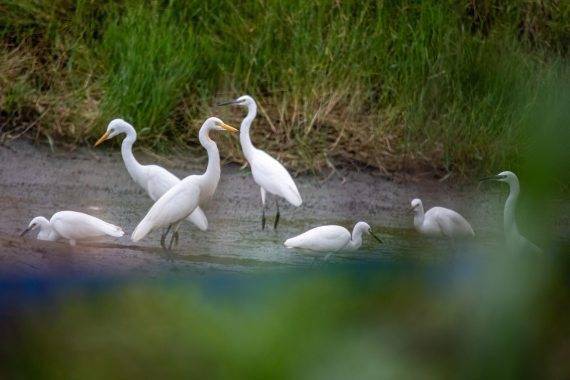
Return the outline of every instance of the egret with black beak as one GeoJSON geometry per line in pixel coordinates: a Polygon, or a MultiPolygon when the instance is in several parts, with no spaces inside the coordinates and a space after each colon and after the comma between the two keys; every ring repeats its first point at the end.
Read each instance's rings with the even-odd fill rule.
{"type": "Polygon", "coordinates": [[[512,252],[542,253],[541,249],[527,239],[519,233],[515,217],[516,205],[520,192],[520,187],[518,178],[512,171],[503,171],[497,175],[483,178],[479,181],[495,181],[504,182],[509,185],[509,194],[504,207],[504,218],[503,222],[506,241],[508,248],[512,252]]]}
{"type": "Polygon", "coordinates": [[[79,212],[71,211],[61,211],[54,214],[49,221],[44,217],[40,216],[33,218],[27,229],[22,232],[20,236],[24,236],[27,233],[37,228],[41,229],[37,236],[38,240],[56,241],[62,238],[67,239],[72,246],[76,245],[76,241],[90,240],[107,236],[116,237],[120,237],[125,234],[121,228],[90,215],[79,212]]]}
{"type": "MultiPolygon", "coordinates": [[[[235,100],[219,104],[219,106],[228,105],[234,105],[247,107],[248,111],[247,116],[243,119],[240,129],[240,142],[244,155],[250,166],[254,180],[258,186],[260,186],[262,205],[262,229],[265,228],[266,220],[265,216],[266,204],[266,194],[270,193],[278,197],[282,197],[295,207],[299,207],[302,203],[302,199],[295,183],[286,168],[278,161],[265,152],[255,147],[252,143],[250,136],[250,127],[257,114],[257,106],[255,101],[251,96],[245,95],[235,100]]],[[[278,198],[275,198],[276,209],[276,214],[274,224],[274,230],[278,225],[280,216],[278,198]]]]}
{"type": "Polygon", "coordinates": [[[369,234],[382,244],[381,239],[374,234],[370,226],[365,221],[360,221],[354,226],[352,234],[344,227],[336,225],[329,225],[317,227],[289,239],[284,242],[285,247],[290,249],[294,248],[303,249],[314,251],[327,252],[333,252],[343,250],[357,250],[362,244],[362,234],[369,234]]]}

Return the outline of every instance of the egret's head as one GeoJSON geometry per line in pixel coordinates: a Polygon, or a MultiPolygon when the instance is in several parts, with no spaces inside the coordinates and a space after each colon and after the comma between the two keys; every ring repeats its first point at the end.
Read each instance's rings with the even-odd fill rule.
{"type": "Polygon", "coordinates": [[[235,128],[231,126],[226,124],[220,119],[216,117],[209,117],[204,124],[205,125],[209,127],[208,129],[212,129],[222,131],[237,132],[239,131],[235,128]]]}
{"type": "Polygon", "coordinates": [[[378,242],[382,243],[382,241],[377,235],[376,236],[372,230],[371,226],[367,223],[363,221],[361,221],[356,224],[355,229],[356,229],[365,233],[369,234],[375,238],[378,242]]]}
{"type": "Polygon", "coordinates": [[[248,107],[251,105],[255,105],[255,101],[251,96],[247,95],[244,95],[232,101],[225,102],[218,104],[218,106],[231,105],[243,106],[248,107]]]}
{"type": "Polygon", "coordinates": [[[411,205],[410,210],[411,212],[416,213],[420,212],[423,208],[422,202],[420,199],[416,198],[411,201],[411,205]]]}
{"type": "Polygon", "coordinates": [[[49,225],[49,221],[44,217],[40,216],[33,218],[26,229],[19,236],[23,236],[29,232],[37,228],[40,228],[44,226],[49,225]]]}
{"type": "Polygon", "coordinates": [[[122,119],[114,119],[109,123],[106,131],[97,141],[94,146],[97,146],[103,142],[116,136],[122,133],[128,133],[129,131],[134,129],[131,125],[122,119]]]}
{"type": "Polygon", "coordinates": [[[504,171],[494,176],[486,177],[480,179],[481,182],[486,181],[497,180],[495,181],[505,182],[509,184],[513,184],[518,183],[518,179],[516,175],[513,172],[509,171],[504,171]]]}

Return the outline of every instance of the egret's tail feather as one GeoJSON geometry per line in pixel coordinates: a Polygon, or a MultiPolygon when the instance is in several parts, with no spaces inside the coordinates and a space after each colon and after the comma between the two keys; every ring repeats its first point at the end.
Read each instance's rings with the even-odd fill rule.
{"type": "Polygon", "coordinates": [[[192,223],[199,229],[202,231],[206,231],[208,228],[208,222],[206,217],[203,211],[202,211],[200,207],[198,207],[185,219],[188,221],[192,223]]]}
{"type": "Polygon", "coordinates": [[[297,188],[293,183],[292,186],[289,186],[289,190],[285,195],[286,200],[294,206],[297,207],[301,206],[302,202],[302,199],[299,192],[297,188]]]}
{"type": "Polygon", "coordinates": [[[124,236],[124,232],[121,228],[117,226],[113,226],[114,228],[110,231],[107,234],[111,236],[117,237],[121,237],[124,236]]]}
{"type": "Polygon", "coordinates": [[[121,227],[102,221],[101,221],[100,225],[100,229],[107,235],[115,237],[121,237],[125,234],[121,227]]]}
{"type": "Polygon", "coordinates": [[[152,230],[152,226],[145,220],[144,220],[139,223],[139,224],[135,229],[132,234],[131,238],[133,242],[136,242],[142,239],[152,230]]]}
{"type": "Polygon", "coordinates": [[[289,238],[291,239],[287,239],[284,243],[284,246],[289,249],[295,248],[296,246],[295,242],[295,238],[289,238]]]}

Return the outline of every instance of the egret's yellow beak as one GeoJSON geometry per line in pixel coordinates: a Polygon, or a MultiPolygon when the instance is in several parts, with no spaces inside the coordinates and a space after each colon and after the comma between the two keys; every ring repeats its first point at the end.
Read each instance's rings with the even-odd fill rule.
{"type": "Polygon", "coordinates": [[[223,124],[222,122],[221,127],[228,131],[233,133],[238,132],[238,129],[235,128],[224,123],[223,124]]]}
{"type": "Polygon", "coordinates": [[[96,147],[107,139],[108,139],[109,135],[109,132],[105,132],[97,141],[94,145],[94,147],[96,147]]]}

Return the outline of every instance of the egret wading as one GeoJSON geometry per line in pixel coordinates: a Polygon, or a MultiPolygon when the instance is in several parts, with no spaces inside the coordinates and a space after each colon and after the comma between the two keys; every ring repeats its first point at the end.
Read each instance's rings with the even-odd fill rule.
{"type": "Polygon", "coordinates": [[[433,237],[446,237],[453,240],[457,239],[474,237],[475,234],[471,226],[463,216],[453,210],[441,207],[433,207],[424,213],[423,205],[421,199],[415,199],[411,201],[411,210],[414,214],[414,228],[423,235],[433,237]]]}
{"type": "Polygon", "coordinates": [[[254,180],[258,186],[260,186],[262,205],[262,229],[265,229],[266,219],[265,215],[266,207],[266,197],[267,193],[275,194],[276,214],[274,224],[274,230],[278,225],[280,217],[278,197],[282,197],[295,207],[299,207],[302,203],[302,200],[296,185],[291,176],[282,164],[265,152],[255,147],[252,143],[250,136],[250,127],[257,114],[257,104],[251,96],[245,95],[235,100],[219,104],[219,106],[228,105],[234,105],[247,107],[248,111],[247,116],[243,119],[240,129],[240,142],[244,155],[250,166],[254,180]]]}
{"type": "Polygon", "coordinates": [[[344,227],[336,225],[329,225],[317,227],[307,231],[299,235],[286,240],[284,243],[285,247],[290,249],[294,248],[325,252],[332,252],[342,250],[357,250],[362,244],[362,234],[369,234],[375,238],[378,242],[382,243],[381,239],[373,233],[371,227],[365,222],[361,221],[356,223],[353,229],[352,234],[344,227]]]}
{"type": "Polygon", "coordinates": [[[132,240],[136,242],[142,239],[155,228],[167,227],[161,238],[161,246],[166,249],[165,243],[168,233],[172,231],[170,242],[168,249],[172,249],[173,241],[178,240],[177,231],[181,222],[194,212],[198,205],[210,199],[213,195],[217,187],[221,173],[219,152],[216,144],[209,136],[209,132],[213,130],[237,132],[237,129],[225,124],[218,118],[210,117],[203,124],[199,132],[199,141],[206,150],[208,155],[208,164],[205,173],[201,175],[192,175],[185,178],[175,185],[156,201],[145,216],[132,233],[132,240]]]}
{"type": "Polygon", "coordinates": [[[516,206],[520,191],[520,187],[518,178],[512,171],[503,171],[497,175],[483,178],[479,181],[491,181],[491,180],[508,183],[509,187],[509,194],[504,207],[504,221],[503,219],[505,237],[508,249],[512,252],[541,253],[541,249],[527,239],[519,233],[516,221],[516,206]]]}
{"type": "MultiPolygon", "coordinates": [[[[147,192],[151,199],[155,202],[171,188],[180,182],[179,178],[161,166],[155,165],[141,165],[134,156],[132,150],[133,145],[137,138],[136,131],[132,125],[121,119],[114,119],[109,123],[106,131],[95,144],[96,147],[103,142],[116,136],[123,133],[126,135],[121,144],[121,153],[126,168],[132,179],[147,192]]],[[[208,227],[208,222],[204,213],[200,207],[195,208],[197,209],[186,219],[202,231],[206,231],[208,227]]]]}
{"type": "Polygon", "coordinates": [[[49,221],[44,217],[40,216],[33,218],[27,229],[22,232],[20,236],[24,236],[27,233],[37,228],[41,229],[37,236],[38,240],[56,241],[62,238],[67,239],[72,246],[76,245],[77,241],[97,239],[104,236],[119,237],[123,236],[124,232],[121,228],[90,215],[79,212],[71,211],[61,211],[54,214],[49,221]]]}

